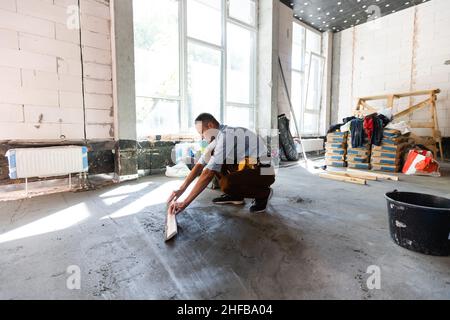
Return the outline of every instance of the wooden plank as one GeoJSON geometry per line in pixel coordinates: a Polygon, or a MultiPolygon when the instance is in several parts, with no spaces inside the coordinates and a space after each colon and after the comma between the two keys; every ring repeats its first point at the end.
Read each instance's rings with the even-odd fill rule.
{"type": "Polygon", "coordinates": [[[365,101],[361,101],[361,103],[366,110],[371,111],[375,113],[377,112],[377,109],[367,104],[365,101]]]}
{"type": "Polygon", "coordinates": [[[389,95],[380,95],[376,96],[371,96],[359,98],[362,100],[366,101],[379,100],[387,99],[391,96],[389,95]]]}
{"type": "Polygon", "coordinates": [[[356,110],[360,110],[361,105],[361,101],[363,100],[359,99],[358,98],[357,107],[356,105],[356,110]]]}
{"type": "Polygon", "coordinates": [[[440,89],[436,89],[432,90],[424,90],[411,92],[396,94],[394,95],[399,98],[406,97],[418,96],[434,94],[438,94],[440,93],[440,89]]]}
{"type": "Polygon", "coordinates": [[[394,119],[400,118],[410,114],[424,107],[425,107],[431,103],[430,99],[425,100],[427,101],[423,101],[402,111],[395,114],[394,115],[394,119]]]}
{"type": "Polygon", "coordinates": [[[426,90],[410,92],[386,95],[371,96],[365,97],[361,97],[360,99],[365,101],[378,100],[388,99],[393,96],[396,98],[401,98],[406,97],[417,96],[434,94],[438,94],[440,93],[440,89],[435,89],[431,90],[426,90]]]}
{"type": "Polygon", "coordinates": [[[174,237],[177,233],[177,227],[176,214],[170,212],[168,208],[167,213],[167,215],[165,231],[165,241],[168,241],[174,237]]]}
{"type": "Polygon", "coordinates": [[[434,128],[435,126],[433,122],[416,122],[410,121],[412,122],[409,122],[410,127],[415,128],[434,128]]]}
{"type": "Polygon", "coordinates": [[[394,105],[394,103],[395,95],[391,95],[388,99],[387,106],[388,108],[393,109],[394,105]]]}
{"type": "Polygon", "coordinates": [[[360,172],[377,177],[377,179],[384,180],[399,181],[399,178],[400,177],[391,175],[378,173],[361,171],[356,169],[349,169],[351,168],[347,169],[347,172],[356,172],[360,173],[360,172]]]}
{"type": "Polygon", "coordinates": [[[361,179],[357,178],[342,176],[334,175],[326,173],[322,173],[318,175],[322,178],[338,181],[344,182],[348,182],[361,185],[366,185],[366,180],[361,179]]]}
{"type": "Polygon", "coordinates": [[[356,178],[360,179],[373,181],[377,181],[377,177],[372,175],[369,175],[364,172],[356,172],[336,171],[328,171],[327,169],[327,173],[340,176],[344,176],[349,177],[356,178]]]}

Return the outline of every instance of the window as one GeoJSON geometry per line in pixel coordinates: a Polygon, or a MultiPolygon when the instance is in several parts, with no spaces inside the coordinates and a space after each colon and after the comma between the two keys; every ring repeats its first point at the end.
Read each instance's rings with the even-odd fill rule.
{"type": "Polygon", "coordinates": [[[320,119],[322,88],[324,62],[324,58],[311,51],[308,66],[308,78],[306,86],[306,101],[303,112],[303,133],[308,134],[315,135],[319,134],[320,119]]]}
{"type": "Polygon", "coordinates": [[[187,0],[187,36],[220,46],[222,42],[222,7],[221,0],[187,0]]]}
{"type": "Polygon", "coordinates": [[[195,124],[192,122],[198,114],[205,112],[210,113],[220,120],[221,100],[221,51],[211,48],[191,43],[188,47],[188,92],[189,128],[194,128],[195,124]]]}
{"type": "Polygon", "coordinates": [[[134,0],[135,52],[136,76],[136,88],[137,96],[155,96],[159,95],[168,96],[179,96],[179,31],[178,1],[174,0],[158,1],[138,0],[134,0]],[[162,16],[160,12],[166,12],[162,16]]]}
{"type": "Polygon", "coordinates": [[[137,131],[138,137],[147,136],[153,134],[165,134],[173,132],[174,123],[179,124],[180,92],[180,70],[179,5],[178,0],[151,1],[145,0],[134,0],[134,22],[136,97],[137,131]]]}
{"type": "Polygon", "coordinates": [[[141,136],[146,136],[156,133],[151,128],[158,128],[158,134],[168,134],[173,133],[173,128],[174,124],[179,125],[180,121],[179,114],[179,101],[160,99],[154,99],[142,97],[136,97],[136,112],[138,121],[137,126],[137,131],[141,136]]]}
{"type": "Polygon", "coordinates": [[[291,79],[292,103],[296,114],[299,128],[302,134],[309,135],[319,135],[319,126],[321,106],[322,88],[324,65],[324,57],[321,56],[321,35],[302,26],[294,20],[293,25],[292,62],[292,75],[291,79]]]}
{"type": "Polygon", "coordinates": [[[230,17],[243,22],[249,25],[254,26],[256,21],[256,5],[254,0],[229,0],[229,15],[230,17]]]}
{"type": "Polygon", "coordinates": [[[228,59],[227,68],[227,101],[250,105],[252,101],[252,83],[253,79],[252,75],[253,63],[253,36],[251,31],[230,23],[228,24],[227,43],[228,47],[227,54],[228,59]]]}
{"type": "Polygon", "coordinates": [[[193,121],[200,112],[208,112],[230,125],[238,125],[254,129],[256,61],[256,0],[133,0],[134,10],[136,89],[136,100],[138,128],[138,137],[143,138],[150,135],[173,133],[187,133],[195,130],[193,121]]]}

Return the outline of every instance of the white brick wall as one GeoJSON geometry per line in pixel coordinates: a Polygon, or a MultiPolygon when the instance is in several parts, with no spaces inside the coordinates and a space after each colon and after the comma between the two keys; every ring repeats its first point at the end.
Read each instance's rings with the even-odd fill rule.
{"type": "Polygon", "coordinates": [[[112,99],[112,68],[110,30],[110,14],[109,1],[101,0],[81,0],[81,40],[80,30],[67,28],[67,21],[71,12],[67,7],[79,4],[77,0],[0,0],[0,140],[38,140],[83,139],[86,124],[87,139],[112,139],[113,128],[112,99]],[[82,76],[82,65],[84,69],[84,80],[82,76]],[[85,90],[83,99],[83,82],[85,90]]]}
{"type": "MultiPolygon", "coordinates": [[[[355,107],[358,97],[378,94],[440,88],[442,92],[438,96],[437,108],[439,125],[443,136],[450,137],[450,65],[445,65],[445,61],[450,60],[450,0],[435,0],[386,16],[374,22],[367,23],[341,32],[340,58],[339,87],[339,106],[338,119],[349,116],[355,107]],[[414,32],[414,15],[416,9],[416,27],[414,32]]],[[[414,115],[413,119],[418,121],[428,119],[428,112],[422,111],[414,115]]],[[[402,106],[398,106],[399,111],[410,102],[408,98],[402,106]]],[[[420,132],[430,136],[430,132],[420,132]]],[[[413,103],[419,100],[413,99],[413,103]]]]}

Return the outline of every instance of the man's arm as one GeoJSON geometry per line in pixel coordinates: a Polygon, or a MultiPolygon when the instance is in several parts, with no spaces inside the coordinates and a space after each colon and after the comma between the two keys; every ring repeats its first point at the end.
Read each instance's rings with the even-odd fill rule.
{"type": "Polygon", "coordinates": [[[208,185],[215,176],[215,172],[208,169],[204,169],[193,189],[185,200],[181,202],[175,202],[171,204],[170,208],[170,212],[176,214],[184,210],[188,206],[189,206],[192,201],[196,199],[196,198],[208,185]]]}
{"type": "Polygon", "coordinates": [[[182,185],[180,189],[186,190],[193,181],[201,174],[204,167],[204,165],[199,163],[197,163],[193,168],[189,174],[186,178],[182,185]]]}
{"type": "Polygon", "coordinates": [[[168,203],[172,202],[175,199],[179,198],[186,190],[195,179],[202,171],[204,167],[204,165],[200,163],[197,163],[190,172],[188,176],[185,179],[183,183],[179,189],[172,192],[172,193],[168,199],[167,202],[168,203]]]}

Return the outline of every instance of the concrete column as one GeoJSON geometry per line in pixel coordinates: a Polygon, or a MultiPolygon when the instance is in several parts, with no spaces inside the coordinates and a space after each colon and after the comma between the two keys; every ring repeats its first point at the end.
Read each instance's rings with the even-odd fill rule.
{"type": "Polygon", "coordinates": [[[329,31],[322,33],[322,54],[325,58],[324,73],[324,77],[323,82],[321,114],[320,131],[321,135],[325,135],[331,123],[331,103],[332,81],[332,73],[333,51],[333,33],[329,31]]]}
{"type": "Polygon", "coordinates": [[[259,0],[258,31],[258,73],[257,110],[257,129],[277,128],[277,121],[278,111],[277,107],[278,93],[278,13],[279,0],[259,0]]]}
{"type": "MultiPolygon", "coordinates": [[[[277,105],[278,99],[278,33],[279,0],[260,0],[258,14],[258,41],[257,82],[257,98],[256,127],[258,131],[265,130],[278,129],[277,119],[278,115],[278,109],[277,105]]],[[[271,149],[274,160],[278,161],[278,135],[270,134],[268,144],[271,149]]]]}
{"type": "Polygon", "coordinates": [[[333,35],[333,41],[332,64],[332,78],[331,97],[331,101],[330,106],[331,110],[330,123],[335,124],[340,123],[339,117],[340,93],[340,87],[341,83],[340,79],[341,51],[341,41],[342,33],[339,32],[333,35]]]}
{"type": "Polygon", "coordinates": [[[132,0],[111,0],[111,15],[112,19],[111,26],[112,30],[111,35],[112,40],[114,104],[115,116],[115,138],[116,142],[115,167],[116,179],[120,181],[138,178],[136,116],[135,85],[134,48],[133,15],[133,9],[132,0]]]}

